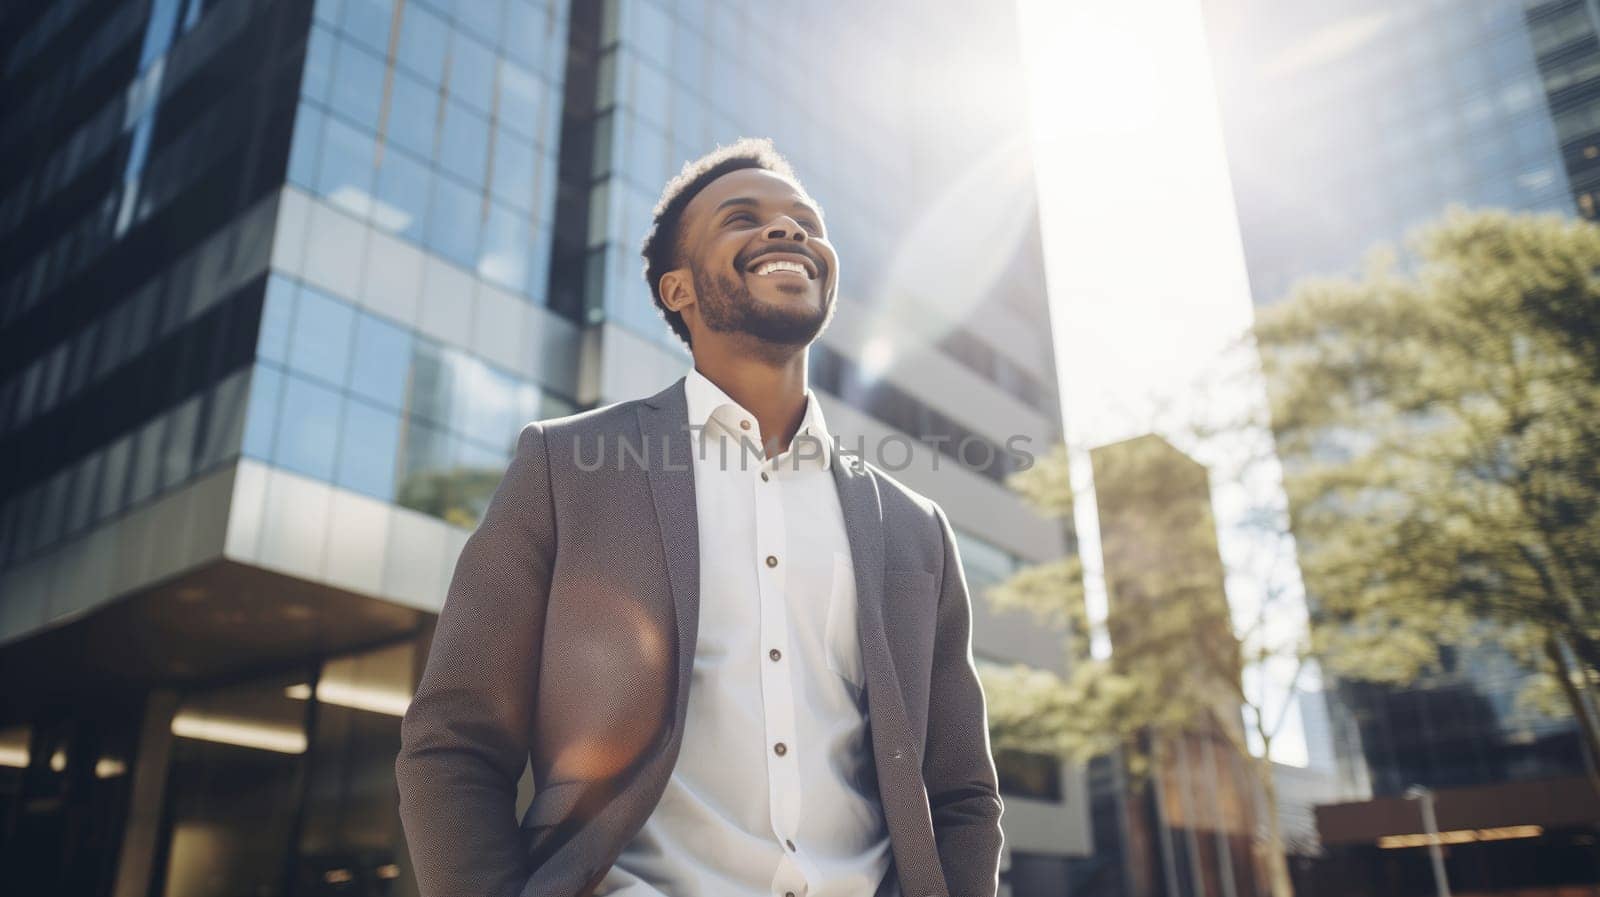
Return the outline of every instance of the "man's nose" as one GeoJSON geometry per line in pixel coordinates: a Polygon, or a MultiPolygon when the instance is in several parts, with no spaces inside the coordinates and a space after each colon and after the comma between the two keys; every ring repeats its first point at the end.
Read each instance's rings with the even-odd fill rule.
{"type": "Polygon", "coordinates": [[[782,240],[787,239],[803,243],[807,238],[806,231],[794,220],[787,216],[782,216],[767,227],[765,237],[772,240],[782,240]]]}

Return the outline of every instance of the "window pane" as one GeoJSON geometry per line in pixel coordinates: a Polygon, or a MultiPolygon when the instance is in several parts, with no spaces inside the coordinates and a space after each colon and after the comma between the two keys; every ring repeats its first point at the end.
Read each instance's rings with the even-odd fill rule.
{"type": "Polygon", "coordinates": [[[465,269],[475,265],[480,221],[481,200],[478,194],[446,177],[442,177],[435,180],[435,190],[427,224],[427,246],[465,269]]]}
{"type": "Polygon", "coordinates": [[[297,110],[293,126],[288,175],[290,182],[306,190],[316,190],[316,174],[323,134],[325,115],[321,110],[303,102],[297,110]]]}
{"type": "Polygon", "coordinates": [[[335,25],[339,22],[343,5],[342,0],[316,0],[314,14],[317,21],[331,25],[335,25]]]}
{"type": "Polygon", "coordinates": [[[352,39],[362,42],[372,51],[382,54],[387,54],[390,26],[393,15],[393,0],[345,0],[341,19],[344,33],[352,39]]]}
{"type": "Polygon", "coordinates": [[[301,95],[325,104],[328,100],[329,90],[333,80],[334,58],[336,39],[333,32],[319,26],[313,28],[307,44],[307,59],[301,87],[301,95]]]}
{"type": "Polygon", "coordinates": [[[171,413],[168,432],[161,465],[161,490],[167,490],[185,481],[191,473],[199,412],[202,398],[196,396],[186,401],[171,413]]]}
{"type": "Polygon", "coordinates": [[[257,352],[258,357],[282,363],[287,363],[287,350],[296,288],[294,282],[279,274],[274,273],[267,278],[257,352]]]}
{"type": "Polygon", "coordinates": [[[450,439],[446,430],[413,418],[407,421],[402,437],[403,450],[396,500],[402,506],[443,518],[446,510],[453,500],[449,495],[452,485],[450,473],[450,439]]]}
{"type": "Polygon", "coordinates": [[[98,496],[99,478],[104,459],[104,452],[93,452],[75,467],[71,495],[71,502],[64,529],[67,534],[74,534],[82,530],[90,523],[98,496]]]}
{"type": "Polygon", "coordinates": [[[541,86],[536,77],[526,69],[506,60],[500,60],[499,103],[497,110],[497,124],[514,130],[531,138],[536,135],[538,121],[540,114],[541,86]]]}
{"type": "Polygon", "coordinates": [[[550,78],[560,77],[564,64],[564,41],[559,36],[560,30],[553,27],[548,13],[542,4],[536,4],[526,0],[510,0],[507,7],[505,31],[504,52],[520,63],[550,78]]]}
{"type": "Polygon", "coordinates": [[[410,411],[413,418],[418,416],[441,427],[449,423],[454,376],[447,350],[431,340],[417,339],[414,357],[414,370],[412,374],[410,411]]]}
{"type": "Polygon", "coordinates": [[[440,162],[445,170],[475,186],[483,186],[488,146],[488,121],[457,102],[447,103],[445,122],[441,133],[440,162]]]}
{"type": "Polygon", "coordinates": [[[457,467],[461,487],[454,507],[447,510],[445,520],[466,527],[474,527],[480,522],[492,496],[493,491],[509,461],[509,457],[498,451],[476,444],[469,440],[460,440],[455,448],[458,454],[457,467]]]}
{"type": "Polygon", "coordinates": [[[441,84],[449,36],[449,27],[443,19],[416,3],[408,3],[404,9],[397,55],[398,62],[429,83],[436,85],[441,84]]]}
{"type": "Polygon", "coordinates": [[[132,462],[133,466],[131,477],[128,505],[136,505],[155,494],[158,480],[158,470],[161,459],[161,448],[166,419],[162,417],[151,421],[137,431],[132,462]]]}
{"type": "Polygon", "coordinates": [[[528,220],[525,214],[499,205],[494,205],[486,222],[477,269],[478,275],[519,293],[527,277],[531,234],[528,220]]]}
{"type": "Polygon", "coordinates": [[[348,41],[341,41],[336,51],[335,75],[330,100],[331,109],[369,131],[377,131],[382,102],[385,67],[382,60],[348,41]]]}
{"type": "Polygon", "coordinates": [[[249,385],[249,370],[241,370],[218,383],[209,394],[204,433],[196,466],[197,472],[203,472],[235,455],[240,449],[247,407],[247,392],[249,385]]]}
{"type": "Polygon", "coordinates": [[[449,84],[449,92],[452,97],[486,114],[490,113],[492,100],[495,57],[492,50],[487,46],[461,32],[454,35],[451,53],[451,66],[449,84]]]}
{"type": "Polygon", "coordinates": [[[550,270],[553,236],[547,226],[539,225],[534,228],[527,279],[523,288],[523,294],[540,303],[544,302],[549,288],[550,270]]]}
{"type": "Polygon", "coordinates": [[[282,418],[275,460],[282,467],[329,482],[333,479],[341,398],[335,390],[291,374],[284,379],[284,407],[293,411],[282,418]]]}
{"type": "Polygon", "coordinates": [[[482,443],[490,445],[502,445],[520,431],[517,381],[475,358],[459,354],[454,360],[453,392],[450,425],[456,432],[482,443]]]}
{"type": "Polygon", "coordinates": [[[44,546],[52,544],[59,540],[66,515],[67,494],[71,484],[71,470],[65,470],[58,473],[49,480],[44,489],[38,515],[35,519],[38,530],[36,546],[44,546]]]}
{"type": "Polygon", "coordinates": [[[454,5],[458,24],[484,40],[492,43],[500,40],[503,15],[503,0],[462,0],[454,5]]]}
{"type": "Polygon", "coordinates": [[[96,520],[105,520],[120,511],[124,505],[123,498],[126,490],[128,469],[131,455],[132,434],[120,438],[107,449],[104,469],[102,475],[96,511],[96,520]]]}
{"type": "Polygon", "coordinates": [[[396,413],[378,408],[357,399],[346,399],[336,483],[339,485],[384,501],[393,501],[399,441],[400,421],[396,413]]]}
{"type": "MultiPolygon", "coordinates": [[[[270,461],[273,455],[272,446],[276,433],[278,412],[282,390],[283,376],[275,367],[259,365],[253,369],[250,385],[250,393],[242,449],[244,455],[263,461],[270,461]]],[[[110,468],[110,459],[108,455],[108,471],[110,468]]]]}
{"type": "Polygon", "coordinates": [[[313,376],[335,386],[342,386],[346,380],[355,314],[353,308],[316,289],[306,286],[301,289],[296,311],[290,350],[290,365],[295,371],[313,376]]]}
{"type": "Polygon", "coordinates": [[[406,152],[395,146],[386,148],[378,175],[377,200],[373,207],[372,219],[374,224],[416,242],[421,242],[427,213],[431,182],[435,177],[430,168],[406,152]]]}
{"type": "Polygon", "coordinates": [[[533,207],[534,177],[537,153],[531,142],[502,128],[496,132],[490,188],[493,196],[523,211],[531,211],[533,207]]]}
{"type": "Polygon", "coordinates": [[[374,154],[374,144],[371,135],[330,116],[326,122],[316,192],[365,219],[370,201],[374,154]]]}
{"type": "Polygon", "coordinates": [[[435,146],[436,123],[440,97],[437,89],[397,69],[393,75],[391,109],[386,125],[386,134],[389,141],[403,147],[422,158],[432,158],[435,146]]]}
{"type": "Polygon", "coordinates": [[[355,394],[397,411],[403,410],[414,340],[411,331],[370,315],[359,315],[356,330],[356,340],[350,387],[355,394]]]}

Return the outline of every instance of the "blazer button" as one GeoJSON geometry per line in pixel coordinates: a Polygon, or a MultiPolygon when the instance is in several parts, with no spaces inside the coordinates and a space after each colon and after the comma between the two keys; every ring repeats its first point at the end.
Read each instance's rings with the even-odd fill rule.
{"type": "Polygon", "coordinates": [[[779,649],[774,648],[769,651],[769,658],[773,661],[777,661],[781,659],[781,653],[779,649]]]}
{"type": "Polygon", "coordinates": [[[768,555],[764,561],[769,568],[778,566],[778,558],[774,555],[768,555]]]}
{"type": "Polygon", "coordinates": [[[787,753],[787,748],[785,744],[781,742],[779,742],[774,745],[774,750],[777,755],[782,756],[787,753]]]}

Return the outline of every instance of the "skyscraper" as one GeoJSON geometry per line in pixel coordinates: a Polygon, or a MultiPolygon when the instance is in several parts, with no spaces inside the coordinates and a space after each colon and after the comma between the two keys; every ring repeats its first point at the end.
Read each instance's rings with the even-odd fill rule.
{"type": "Polygon", "coordinates": [[[1185,897],[1212,893],[1248,897],[1265,892],[1267,868],[1252,848],[1258,815],[1258,790],[1249,759],[1235,747],[1245,738],[1236,689],[1243,667],[1225,590],[1225,573],[1218,545],[1209,477],[1204,466],[1157,435],[1145,435],[1094,448],[1091,453],[1107,595],[1107,624],[1112,664],[1131,671],[1157,654],[1182,657],[1187,681],[1166,683],[1167,690],[1183,690],[1215,709],[1207,715],[1199,707],[1181,731],[1146,731],[1138,738],[1150,761],[1145,776],[1129,776],[1123,756],[1096,757],[1088,770],[1097,855],[1079,866],[1072,893],[1108,897],[1185,897]]]}
{"type": "MultiPolygon", "coordinates": [[[[1588,0],[1417,0],[1306,5],[1246,0],[1205,0],[1204,6],[1238,216],[1254,303],[1279,302],[1299,277],[1356,273],[1366,252],[1378,243],[1397,243],[1406,232],[1457,204],[1595,217],[1600,126],[1600,8],[1588,0]]],[[[1344,869],[1384,870],[1394,894],[1431,886],[1419,852],[1380,855],[1379,835],[1420,832],[1415,806],[1400,799],[1411,785],[1460,790],[1460,800],[1501,783],[1544,781],[1584,775],[1585,763],[1571,720],[1541,714],[1516,700],[1531,675],[1498,649],[1449,651],[1445,671],[1404,689],[1341,681],[1331,692],[1331,733],[1346,782],[1368,784],[1376,800],[1340,815],[1331,843],[1360,861],[1344,869]]],[[[1482,888],[1595,880],[1594,872],[1564,865],[1572,839],[1593,838],[1588,829],[1558,832],[1557,813],[1537,846],[1458,848],[1460,870],[1482,888]],[[1482,876],[1484,868],[1527,869],[1517,850],[1545,850],[1547,877],[1482,876]]],[[[1475,827],[1507,824],[1490,815],[1470,816],[1475,827]]],[[[1376,879],[1345,882],[1351,888],[1378,887],[1376,879]]],[[[1313,602],[1318,583],[1305,583],[1313,602]]]]}
{"type": "MultiPolygon", "coordinates": [[[[1043,451],[1062,431],[1011,13],[950,2],[769,8],[730,2],[507,0],[40,0],[7,5],[0,23],[0,458],[0,866],[28,894],[412,893],[391,783],[399,726],[459,549],[502,474],[522,423],[649,393],[684,373],[689,359],[651,307],[637,252],[658,190],[682,162],[742,134],[772,135],[824,206],[842,261],[841,307],[810,368],[840,438],[889,445],[881,466],[943,503],[957,528],[976,608],[974,651],[985,659],[1060,667],[1056,638],[987,611],[978,593],[1019,566],[1074,550],[1073,533],[1035,518],[1003,485],[1021,450],[1043,451]]],[[[1022,895],[1088,844],[1075,778],[1050,760],[1002,756],[1009,870],[1022,895]]]]}

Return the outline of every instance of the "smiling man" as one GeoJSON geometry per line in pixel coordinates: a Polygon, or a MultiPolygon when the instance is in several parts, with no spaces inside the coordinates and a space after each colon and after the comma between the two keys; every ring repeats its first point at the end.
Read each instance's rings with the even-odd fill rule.
{"type": "Polygon", "coordinates": [[[970,602],[951,528],[941,507],[837,447],[807,380],[807,350],[834,314],[840,265],[818,207],[768,141],[745,140],[689,164],[665,189],[644,247],[645,275],[658,310],[694,357],[688,374],[655,395],[524,427],[511,465],[456,566],[421,683],[404,721],[397,769],[401,814],[424,895],[620,895],[624,897],[959,897],[996,894],[1002,808],[970,646],[970,602]],[[517,778],[530,762],[537,793],[519,825],[514,816],[517,778]]]}

